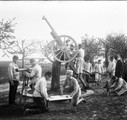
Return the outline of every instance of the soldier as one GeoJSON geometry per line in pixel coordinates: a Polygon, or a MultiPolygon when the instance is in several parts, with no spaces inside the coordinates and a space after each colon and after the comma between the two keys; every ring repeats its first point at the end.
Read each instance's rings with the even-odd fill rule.
{"type": "Polygon", "coordinates": [[[116,77],[117,76],[113,76],[112,79],[113,80],[115,81],[114,84],[109,88],[112,89],[113,93],[114,92],[119,96],[125,93],[126,91],[127,93],[127,83],[124,79],[116,77]]]}
{"type": "Polygon", "coordinates": [[[124,68],[123,72],[123,76],[122,74],[124,80],[127,82],[127,57],[124,61],[123,68],[124,68]]]}
{"type": "Polygon", "coordinates": [[[82,48],[82,45],[80,44],[78,45],[79,51],[78,49],[78,53],[84,60],[85,52],[82,48]]]}
{"type": "Polygon", "coordinates": [[[31,103],[24,106],[24,113],[27,108],[29,109],[33,109],[37,108],[38,110],[38,108],[43,112],[47,112],[48,110],[48,101],[49,97],[47,91],[47,81],[51,80],[52,76],[52,75],[49,71],[45,73],[44,77],[43,77],[39,79],[34,87],[33,98],[34,104],[32,103],[31,105],[31,103]]]}
{"type": "Polygon", "coordinates": [[[110,78],[115,75],[115,70],[116,62],[115,64],[113,56],[111,56],[109,61],[109,65],[108,66],[107,71],[110,77],[110,78]]]}
{"type": "Polygon", "coordinates": [[[19,68],[17,64],[18,56],[13,56],[13,60],[9,65],[8,69],[9,81],[10,88],[9,91],[9,104],[15,104],[15,97],[17,89],[19,82],[20,76],[19,72],[16,71],[16,69],[20,69],[19,68]]]}
{"type": "Polygon", "coordinates": [[[78,76],[78,77],[82,79],[82,76],[85,62],[83,58],[82,58],[80,54],[78,54],[76,62],[76,69],[78,76]]]}
{"type": "MultiPolygon", "coordinates": [[[[73,71],[71,70],[67,70],[65,83],[62,85],[61,90],[61,94],[63,94],[63,91],[66,90],[70,95],[73,99],[73,106],[77,106],[83,99],[82,97],[81,99],[81,89],[79,85],[77,80],[73,77],[72,78],[73,74],[73,71]],[[68,86],[68,90],[67,88],[65,90],[65,86],[66,87],[68,86]]],[[[85,103],[85,100],[84,101],[85,103]]]]}
{"type": "Polygon", "coordinates": [[[119,78],[121,78],[123,74],[123,64],[122,59],[120,55],[116,55],[115,58],[117,62],[116,63],[115,72],[115,76],[119,78]]]}
{"type": "Polygon", "coordinates": [[[105,73],[104,72],[103,65],[102,67],[101,60],[98,60],[98,61],[97,65],[96,63],[94,68],[95,72],[95,80],[97,84],[98,86],[100,81],[101,83],[101,74],[105,73]]]}
{"type": "Polygon", "coordinates": [[[93,71],[92,68],[92,64],[91,64],[89,59],[86,59],[86,61],[84,65],[85,74],[84,72],[85,76],[86,82],[89,83],[90,77],[90,73],[91,75],[93,71]]]}
{"type": "Polygon", "coordinates": [[[42,76],[42,70],[41,66],[37,63],[35,59],[31,58],[33,59],[30,59],[30,64],[31,62],[32,68],[33,68],[31,73],[25,72],[25,74],[27,77],[31,77],[32,78],[31,81],[31,85],[30,85],[32,89],[33,87],[36,83],[42,76]]]}

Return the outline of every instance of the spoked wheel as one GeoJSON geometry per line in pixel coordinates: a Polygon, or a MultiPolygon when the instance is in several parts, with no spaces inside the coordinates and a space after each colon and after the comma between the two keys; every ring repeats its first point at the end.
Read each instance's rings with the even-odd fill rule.
{"type": "Polygon", "coordinates": [[[54,58],[52,53],[52,49],[53,43],[55,41],[50,41],[52,42],[49,42],[45,48],[45,55],[48,59],[49,61],[54,62],[54,58]]]}
{"type": "Polygon", "coordinates": [[[54,58],[55,59],[60,62],[64,63],[72,61],[77,55],[78,51],[78,47],[76,41],[71,37],[66,35],[63,35],[59,36],[59,38],[54,40],[53,43],[52,50],[52,54],[54,58]],[[59,41],[57,40],[61,40],[60,44],[59,45],[59,41]]]}

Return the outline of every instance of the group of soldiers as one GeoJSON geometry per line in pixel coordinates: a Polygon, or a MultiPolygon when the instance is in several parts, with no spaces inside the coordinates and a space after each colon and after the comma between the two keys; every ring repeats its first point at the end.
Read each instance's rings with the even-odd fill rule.
{"type": "MultiPolygon", "coordinates": [[[[29,85],[33,91],[33,98],[34,104],[24,106],[24,111],[27,108],[32,109],[39,108],[44,112],[48,111],[48,101],[50,96],[48,95],[47,90],[47,81],[51,81],[52,75],[52,73],[48,71],[42,77],[42,67],[37,63],[35,59],[30,59],[31,66],[32,68],[31,72],[23,71],[23,75],[29,78],[31,78],[30,85],[29,85]]],[[[71,70],[67,70],[66,74],[66,78],[65,82],[61,87],[61,96],[65,90],[67,90],[69,94],[72,98],[72,102],[73,106],[79,105],[77,104],[85,99],[81,98],[81,89],[79,85],[77,80],[73,77],[73,71],[71,70]],[[67,89],[66,88],[67,86],[67,89]]],[[[18,56],[13,56],[13,60],[9,65],[8,69],[9,79],[9,83],[10,87],[9,92],[9,104],[12,105],[16,104],[15,101],[15,99],[17,88],[20,82],[20,70],[17,64],[18,56]]],[[[27,85],[26,87],[28,87],[27,85]]]]}
{"type": "MultiPolygon", "coordinates": [[[[48,109],[48,102],[49,96],[47,92],[47,85],[46,81],[47,81],[51,80],[52,76],[51,72],[46,72],[43,77],[42,74],[42,67],[37,63],[35,59],[30,59],[31,66],[32,68],[31,72],[24,71],[23,73],[25,77],[31,78],[30,85],[31,89],[34,91],[33,94],[33,100],[35,104],[36,102],[36,106],[28,106],[30,107],[28,108],[32,108],[41,107],[42,111],[47,111],[48,109]]],[[[84,95],[81,94],[81,88],[79,84],[77,79],[80,78],[82,78],[84,68],[85,66],[85,71],[89,73],[92,73],[92,65],[88,59],[87,60],[85,63],[84,59],[84,55],[85,55],[84,51],[81,47],[81,45],[79,45],[79,49],[78,54],[76,58],[76,63],[75,65],[76,69],[75,73],[76,72],[78,76],[78,78],[75,78],[74,75],[74,71],[70,69],[69,68],[66,72],[66,78],[64,83],[61,87],[61,92],[60,94],[62,95],[64,91],[67,91],[70,96],[71,98],[72,96],[72,102],[73,106],[77,106],[81,101],[86,102],[84,99],[84,95]]],[[[13,56],[13,60],[9,65],[8,69],[9,79],[10,90],[9,91],[9,104],[15,104],[15,97],[18,85],[19,85],[20,77],[20,72],[19,70],[17,71],[19,68],[17,64],[18,56],[13,56]]],[[[97,64],[99,65],[95,67],[97,72],[101,72],[97,70],[99,66],[100,68],[100,64],[97,64]]],[[[99,78],[96,79],[99,80],[101,79],[99,75],[95,75],[99,78]]],[[[89,78],[86,73],[86,79],[87,77],[86,83],[89,78]]]]}
{"type": "MultiPolygon", "coordinates": [[[[18,58],[19,57],[14,55],[13,58],[12,62],[10,63],[8,67],[9,83],[10,87],[9,94],[9,104],[15,104],[15,97],[18,85],[20,84],[20,80],[21,76],[19,75],[21,75],[19,67],[17,64],[18,58]]],[[[30,87],[33,88],[33,87],[36,83],[42,76],[42,67],[37,63],[35,59],[30,59],[31,67],[32,67],[32,71],[30,72],[23,72],[24,75],[30,78],[32,78],[31,81],[30,87]]]]}
{"type": "Polygon", "coordinates": [[[127,76],[127,68],[126,70],[127,66],[127,61],[126,59],[123,61],[120,55],[114,55],[116,56],[111,56],[109,60],[109,64],[107,70],[108,76],[109,74],[109,79],[107,81],[105,86],[103,87],[107,89],[107,94],[113,93],[120,96],[121,95],[126,94],[127,90],[127,78],[126,80],[127,76]]]}
{"type": "Polygon", "coordinates": [[[102,76],[103,74],[104,76],[105,72],[107,73],[106,77],[108,76],[110,77],[106,78],[106,85],[103,87],[107,89],[107,94],[113,93],[117,95],[122,95],[126,93],[127,91],[127,59],[123,60],[119,54],[118,55],[110,56],[109,58],[107,71],[104,71],[104,66],[101,62],[101,60],[99,60],[93,65],[91,64],[89,59],[86,59],[84,60],[85,53],[84,52],[80,45],[79,47],[79,53],[76,59],[75,66],[76,73],[78,74],[78,78],[79,78],[85,82],[83,83],[89,83],[90,77],[93,73],[94,74],[95,82],[98,87],[99,85],[99,83],[103,81],[102,76]],[[83,77],[85,74],[85,78],[83,77]]]}
{"type": "MultiPolygon", "coordinates": [[[[102,76],[104,72],[103,65],[101,64],[101,60],[98,60],[94,66],[93,68],[92,64],[91,64],[89,59],[84,60],[85,53],[83,49],[82,50],[81,45],[79,45],[79,49],[78,54],[75,61],[75,64],[73,64],[75,68],[75,70],[71,69],[71,67],[66,67],[67,71],[66,72],[66,78],[64,83],[61,87],[61,92],[60,94],[62,95],[64,91],[67,91],[72,99],[72,104],[73,106],[77,106],[81,101],[86,102],[84,99],[87,93],[83,95],[81,93],[81,88],[79,84],[78,79],[81,79],[85,85],[89,83],[90,76],[93,72],[95,73],[95,77],[96,85],[100,85],[99,84],[102,80],[101,76],[102,76]],[[77,74],[77,78],[75,77],[74,76],[75,72],[77,74]],[[85,74],[85,80],[83,76],[83,75],[85,74]]],[[[38,109],[38,107],[44,112],[48,111],[48,105],[49,97],[50,97],[47,92],[47,81],[51,81],[52,77],[52,73],[48,71],[43,75],[42,74],[42,67],[37,63],[35,59],[30,59],[31,66],[32,68],[31,72],[24,71],[23,73],[25,77],[31,78],[30,85],[30,86],[33,91],[33,98],[34,104],[30,105],[29,108],[34,109],[37,107],[38,109]]],[[[126,75],[122,75],[126,73],[124,72],[123,71],[123,64],[120,55],[115,56],[117,57],[110,57],[109,64],[107,70],[107,72],[110,77],[110,79],[108,79],[105,86],[103,87],[107,89],[107,93],[111,93],[112,92],[118,94],[116,95],[121,95],[125,93],[127,90],[127,84],[125,80],[122,78],[126,78],[126,75]]],[[[8,69],[9,79],[9,83],[10,87],[9,92],[9,104],[13,105],[14,103],[15,105],[15,97],[18,85],[19,85],[20,79],[20,71],[15,70],[20,68],[18,66],[17,64],[18,56],[13,56],[13,60],[9,65],[8,69]]],[[[29,106],[25,106],[24,109],[25,109],[29,106]]],[[[93,92],[89,94],[93,94],[95,92],[93,92]]]]}
{"type": "Polygon", "coordinates": [[[127,90],[127,59],[123,60],[119,54],[118,55],[110,56],[109,58],[107,71],[104,71],[104,66],[101,62],[101,60],[99,60],[95,63],[93,67],[92,68],[92,64],[89,61],[89,59],[85,60],[84,60],[80,54],[79,55],[77,58],[76,68],[78,75],[79,73],[79,78],[80,78],[85,81],[87,83],[89,83],[89,81],[91,74],[94,74],[95,79],[95,83],[98,87],[99,85],[99,83],[103,81],[102,76],[105,72],[107,73],[106,78],[106,85],[103,87],[107,90],[107,94],[113,93],[114,94],[119,96],[125,94],[126,94],[127,90]],[[86,77],[87,78],[83,79],[83,75],[85,74],[86,77]],[[108,76],[110,77],[107,77],[108,76]]]}
{"type": "Polygon", "coordinates": [[[90,62],[90,58],[85,58],[85,52],[82,48],[80,43],[79,45],[79,50],[77,56],[74,61],[71,61],[69,65],[68,63],[68,67],[66,67],[67,71],[68,69],[71,70],[69,69],[73,70],[74,73],[78,75],[78,78],[84,82],[85,86],[87,86],[89,82],[90,78],[90,76],[94,75],[96,83],[96,85],[99,85],[99,81],[100,83],[102,79],[101,80],[101,76],[104,74],[104,70],[102,62],[100,59],[94,63],[94,65],[90,62]]]}

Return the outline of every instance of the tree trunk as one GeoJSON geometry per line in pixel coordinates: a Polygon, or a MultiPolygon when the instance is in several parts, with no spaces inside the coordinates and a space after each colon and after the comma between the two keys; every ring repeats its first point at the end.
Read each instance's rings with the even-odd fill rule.
{"type": "Polygon", "coordinates": [[[24,61],[25,63],[24,56],[25,55],[22,55],[22,67],[23,69],[25,64],[24,61]]]}
{"type": "Polygon", "coordinates": [[[53,63],[52,70],[53,77],[52,75],[51,89],[53,91],[58,91],[60,88],[60,73],[61,67],[61,63],[55,60],[53,63]]]}
{"type": "Polygon", "coordinates": [[[108,50],[105,50],[105,63],[106,69],[107,71],[108,63],[108,50]]]}

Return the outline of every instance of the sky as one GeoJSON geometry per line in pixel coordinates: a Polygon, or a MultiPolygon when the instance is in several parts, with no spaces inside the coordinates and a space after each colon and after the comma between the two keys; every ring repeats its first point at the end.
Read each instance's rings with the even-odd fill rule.
{"type": "Polygon", "coordinates": [[[127,35],[127,2],[121,1],[78,1],[80,2],[74,1],[65,1],[67,2],[61,1],[48,2],[40,1],[20,1],[16,2],[16,1],[12,2],[6,1],[0,1],[0,20],[2,19],[9,20],[7,19],[12,19],[16,17],[15,21],[17,24],[15,28],[15,34],[14,34],[18,40],[22,39],[31,40],[53,40],[52,36],[50,34],[51,30],[47,24],[44,20],[42,20],[43,15],[45,15],[51,24],[59,35],[68,35],[72,37],[79,43],[81,42],[81,37],[86,34],[90,35],[88,36],[102,37],[104,38],[107,34],[112,33],[123,33],[127,35]]]}

